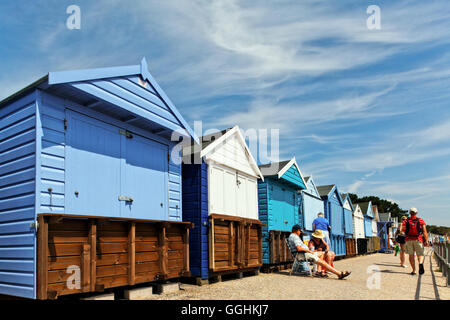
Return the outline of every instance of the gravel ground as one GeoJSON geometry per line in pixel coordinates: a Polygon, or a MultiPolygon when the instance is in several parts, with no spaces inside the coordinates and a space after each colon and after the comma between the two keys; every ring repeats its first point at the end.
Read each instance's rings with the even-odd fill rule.
{"type": "MultiPolygon", "coordinates": [[[[438,298],[442,300],[450,300],[450,288],[445,287],[445,280],[437,269],[436,262],[431,257],[429,252],[425,260],[425,273],[421,278],[417,275],[413,276],[409,274],[411,268],[400,268],[399,259],[392,254],[376,254],[335,261],[335,267],[339,270],[351,270],[352,274],[346,280],[338,280],[336,276],[332,275],[327,279],[302,277],[293,275],[289,277],[289,270],[284,270],[277,273],[266,274],[262,273],[257,276],[250,276],[239,279],[228,280],[200,287],[194,285],[182,284],[180,292],[171,294],[153,295],[148,300],[207,300],[211,299],[224,300],[304,300],[308,299],[367,300],[389,300],[393,299],[404,300],[434,300],[438,298]],[[369,289],[367,285],[368,279],[371,275],[379,278],[379,288],[369,289]],[[367,271],[369,267],[378,268],[376,272],[367,271]]],[[[376,281],[370,282],[376,285],[376,281]]]]}

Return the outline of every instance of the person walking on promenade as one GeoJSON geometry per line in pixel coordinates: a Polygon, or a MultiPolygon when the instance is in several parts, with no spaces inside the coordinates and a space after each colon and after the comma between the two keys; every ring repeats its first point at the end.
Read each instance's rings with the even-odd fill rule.
{"type": "Polygon", "coordinates": [[[331,227],[327,219],[323,217],[325,216],[324,215],[321,211],[319,214],[318,212],[318,217],[313,221],[312,225],[313,231],[320,230],[321,230],[324,236],[323,240],[329,245],[331,245],[331,243],[329,235],[329,231],[331,231],[331,227]]]}
{"type": "Polygon", "coordinates": [[[395,234],[395,241],[400,247],[400,263],[401,267],[406,268],[407,268],[406,263],[405,265],[406,259],[406,254],[405,256],[406,248],[406,238],[405,233],[402,231],[403,227],[402,229],[403,222],[407,220],[407,216],[402,216],[400,225],[399,226],[395,234]]]}
{"type": "Polygon", "coordinates": [[[424,274],[424,267],[423,265],[425,256],[424,255],[424,246],[428,246],[428,235],[425,222],[423,219],[417,217],[418,211],[416,208],[411,208],[409,212],[411,216],[402,222],[402,231],[405,232],[406,240],[406,252],[409,256],[409,259],[412,269],[411,275],[416,275],[416,270],[415,259],[414,254],[416,254],[418,259],[419,265],[419,273],[420,275],[424,274]]]}

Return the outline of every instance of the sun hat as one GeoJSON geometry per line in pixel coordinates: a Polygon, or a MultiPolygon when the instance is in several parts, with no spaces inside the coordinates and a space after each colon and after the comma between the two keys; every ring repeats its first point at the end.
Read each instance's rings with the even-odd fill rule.
{"type": "Polygon", "coordinates": [[[407,215],[406,217],[405,215],[401,217],[401,220],[406,220],[407,219],[407,215]]]}
{"type": "Polygon", "coordinates": [[[322,234],[322,230],[316,229],[314,233],[312,235],[313,237],[323,239],[325,237],[323,233],[322,234]]]}
{"type": "Polygon", "coordinates": [[[417,215],[418,211],[417,208],[413,207],[409,210],[410,214],[412,211],[412,213],[416,213],[417,215]]]}

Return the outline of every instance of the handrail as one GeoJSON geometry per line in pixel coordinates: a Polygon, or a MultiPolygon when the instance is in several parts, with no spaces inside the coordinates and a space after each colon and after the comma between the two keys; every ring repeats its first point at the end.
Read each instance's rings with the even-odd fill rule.
{"type": "Polygon", "coordinates": [[[450,285],[450,243],[446,242],[443,242],[439,243],[435,243],[433,244],[433,248],[434,254],[438,261],[439,266],[443,276],[447,278],[446,284],[447,282],[447,287],[449,287],[450,285]]]}

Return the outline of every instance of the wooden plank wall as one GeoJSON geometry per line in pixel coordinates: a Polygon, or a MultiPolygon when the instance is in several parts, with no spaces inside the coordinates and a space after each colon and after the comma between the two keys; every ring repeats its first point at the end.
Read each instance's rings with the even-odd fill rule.
{"type": "Polygon", "coordinates": [[[269,241],[270,245],[270,264],[288,264],[293,262],[292,256],[286,244],[286,240],[289,236],[291,232],[282,231],[278,231],[272,230],[270,233],[269,241]]]}
{"type": "Polygon", "coordinates": [[[347,257],[351,257],[356,255],[356,239],[351,238],[347,238],[346,241],[346,255],[347,257]]]}
{"type": "Polygon", "coordinates": [[[40,215],[39,219],[38,248],[38,299],[50,299],[62,295],[86,292],[102,291],[107,288],[130,285],[164,279],[174,278],[189,275],[189,236],[188,229],[190,224],[159,222],[114,221],[103,218],[78,219],[61,216],[50,217],[40,215]]]}
{"type": "Polygon", "coordinates": [[[262,266],[262,232],[261,223],[251,219],[239,218],[234,217],[229,219],[223,217],[219,218],[210,216],[209,244],[210,260],[210,268],[212,272],[230,271],[258,267],[262,266]]]}

